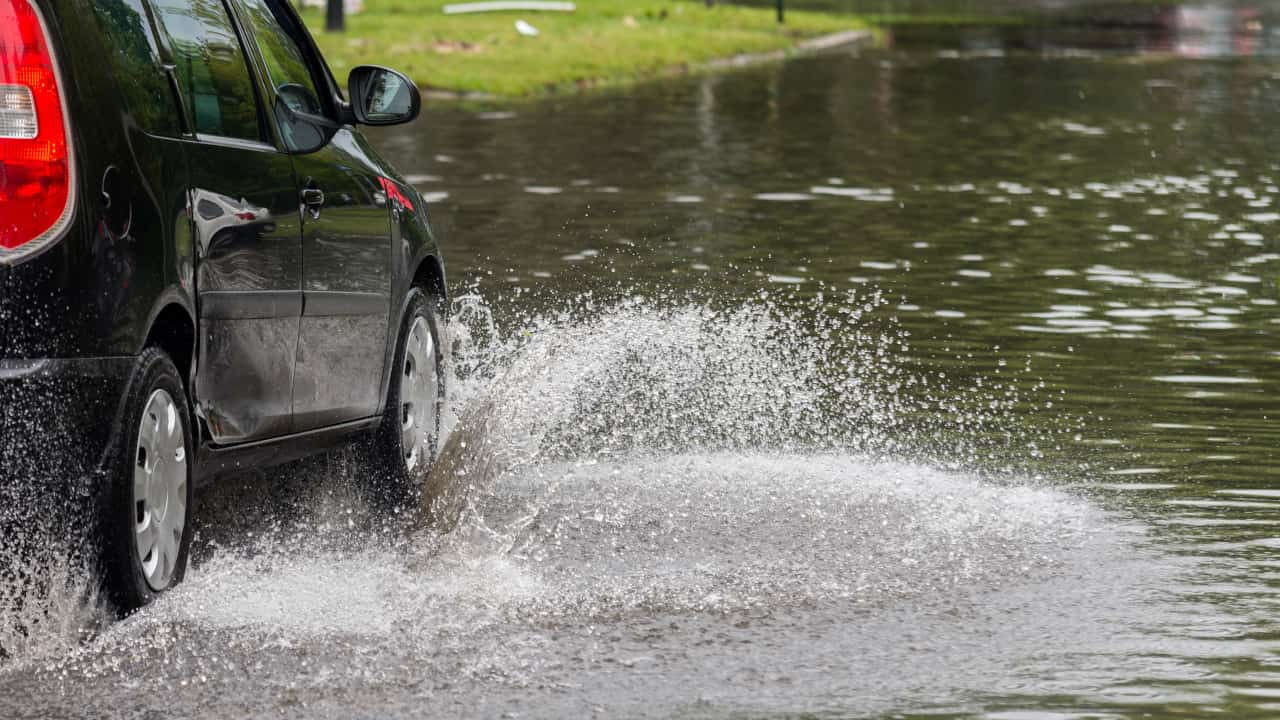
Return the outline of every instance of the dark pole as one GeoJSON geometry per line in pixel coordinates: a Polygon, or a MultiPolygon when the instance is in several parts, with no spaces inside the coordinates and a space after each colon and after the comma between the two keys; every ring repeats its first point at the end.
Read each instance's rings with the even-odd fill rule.
{"type": "Polygon", "coordinates": [[[777,0],[776,4],[777,12],[777,22],[782,25],[785,21],[784,16],[784,0],[777,0]]]}
{"type": "Polygon", "coordinates": [[[326,19],[325,30],[331,32],[341,32],[345,30],[344,13],[344,0],[327,0],[326,19]]]}

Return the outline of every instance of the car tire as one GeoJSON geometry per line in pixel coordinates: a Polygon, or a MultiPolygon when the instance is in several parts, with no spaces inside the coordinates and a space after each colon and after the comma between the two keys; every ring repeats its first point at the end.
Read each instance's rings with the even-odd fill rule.
{"type": "Polygon", "coordinates": [[[369,447],[372,470],[366,484],[367,493],[375,509],[388,513],[396,513],[414,508],[420,497],[438,450],[441,414],[445,396],[444,356],[436,300],[419,289],[413,288],[399,330],[384,415],[369,447]]]}
{"type": "Polygon", "coordinates": [[[159,594],[177,585],[184,577],[192,534],[194,448],[192,416],[183,383],[174,363],[164,351],[151,346],[139,356],[123,400],[116,447],[100,521],[103,544],[102,566],[105,591],[117,610],[123,614],[148,604],[159,594]]]}

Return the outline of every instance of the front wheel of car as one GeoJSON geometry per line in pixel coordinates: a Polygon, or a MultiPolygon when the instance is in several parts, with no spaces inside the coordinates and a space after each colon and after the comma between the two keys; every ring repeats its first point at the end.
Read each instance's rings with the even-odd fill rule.
{"type": "Polygon", "coordinates": [[[371,499],[379,509],[392,512],[411,508],[418,501],[437,452],[445,388],[444,359],[436,301],[416,287],[411,294],[399,332],[384,416],[370,448],[373,472],[369,478],[368,488],[371,499]]]}
{"type": "Polygon", "coordinates": [[[115,462],[103,509],[103,574],[107,592],[118,610],[124,613],[149,603],[154,597],[178,584],[184,576],[192,533],[192,474],[194,462],[191,413],[180,374],[167,354],[157,348],[148,348],[138,359],[125,396],[115,462]]]}

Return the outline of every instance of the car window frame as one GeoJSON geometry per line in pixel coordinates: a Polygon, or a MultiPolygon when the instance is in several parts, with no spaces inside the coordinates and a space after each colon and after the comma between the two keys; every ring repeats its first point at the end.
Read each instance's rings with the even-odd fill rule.
{"type": "Polygon", "coordinates": [[[237,15],[228,0],[215,0],[229,20],[244,57],[246,70],[249,76],[259,131],[257,140],[197,131],[194,110],[190,105],[190,100],[176,73],[176,57],[172,38],[152,0],[141,0],[147,10],[161,56],[183,118],[184,131],[182,137],[204,143],[257,150],[278,150],[270,135],[276,131],[266,112],[259,77],[244,30],[237,15]]]}
{"type": "MultiPolygon", "coordinates": [[[[153,52],[153,58],[156,64],[154,69],[163,79],[169,108],[176,128],[165,128],[147,127],[138,122],[139,130],[150,138],[175,139],[185,137],[191,125],[183,95],[177,83],[171,51],[163,32],[158,26],[150,0],[135,0],[141,13],[141,29],[153,52]]],[[[102,32],[103,54],[111,54],[120,50],[119,40],[104,26],[100,8],[95,5],[93,12],[97,28],[102,32]]],[[[130,115],[136,117],[139,113],[139,108],[133,106],[132,99],[127,97],[120,86],[133,80],[113,71],[112,74],[122,105],[130,115]]],[[[130,0],[122,0],[125,4],[130,0]]]]}
{"type": "MultiPolygon", "coordinates": [[[[257,0],[267,7],[268,11],[284,33],[295,45],[302,55],[302,60],[316,94],[316,100],[320,105],[321,113],[325,118],[336,119],[335,108],[329,95],[326,77],[321,73],[317,73],[317,68],[306,43],[301,41],[295,29],[289,28],[289,23],[281,22],[275,11],[279,4],[270,0],[257,0]]],[[[278,89],[275,85],[275,79],[271,77],[270,67],[256,26],[247,18],[242,18],[247,34],[251,36],[252,43],[262,64],[262,70],[267,87],[274,95],[278,95],[278,89]]],[[[250,12],[246,5],[247,0],[229,0],[239,12],[246,13],[250,12]]]]}
{"type": "Polygon", "coordinates": [[[306,26],[301,20],[292,4],[284,0],[263,0],[269,4],[281,8],[286,21],[285,29],[299,44],[313,73],[319,69],[320,75],[315,79],[323,81],[327,97],[321,100],[329,104],[326,110],[331,118],[347,125],[351,124],[344,120],[346,101],[340,86],[336,81],[327,63],[306,26]]]}
{"type": "MultiPolygon", "coordinates": [[[[332,74],[309,33],[288,2],[283,3],[278,0],[262,0],[273,10],[283,10],[279,14],[272,12],[273,16],[287,35],[295,42],[303,55],[303,59],[315,85],[323,117],[345,128],[351,124],[345,120],[345,102],[338,90],[332,74]]],[[[269,69],[254,28],[242,14],[249,12],[240,0],[224,0],[232,9],[238,30],[243,36],[252,56],[251,62],[259,83],[258,90],[273,104],[279,94],[270,77],[269,69]]],[[[266,111],[267,121],[273,135],[276,148],[281,152],[300,154],[288,148],[284,135],[273,113],[266,111]]],[[[320,151],[333,141],[331,136],[324,144],[310,152],[320,151]]]]}

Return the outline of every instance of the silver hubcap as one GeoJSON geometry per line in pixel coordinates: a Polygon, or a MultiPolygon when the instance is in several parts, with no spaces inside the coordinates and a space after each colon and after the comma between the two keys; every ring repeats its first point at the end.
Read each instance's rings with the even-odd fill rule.
{"type": "Polygon", "coordinates": [[[409,329],[405,347],[404,364],[402,369],[400,391],[402,430],[402,449],[406,466],[411,471],[416,470],[428,463],[431,450],[430,442],[436,425],[436,414],[438,387],[434,342],[429,326],[425,318],[417,316],[409,329]]]}
{"type": "Polygon", "coordinates": [[[140,422],[135,460],[133,495],[135,516],[135,552],[150,589],[157,591],[164,590],[172,583],[187,517],[187,485],[188,479],[184,424],[182,416],[169,393],[161,388],[150,395],[140,422]]]}

